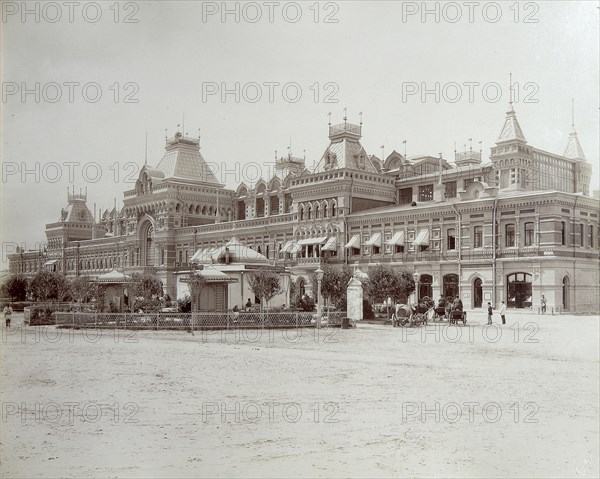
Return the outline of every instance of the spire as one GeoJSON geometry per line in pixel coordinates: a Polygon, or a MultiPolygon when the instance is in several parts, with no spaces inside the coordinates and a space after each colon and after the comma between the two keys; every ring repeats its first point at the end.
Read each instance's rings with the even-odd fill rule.
{"type": "Polygon", "coordinates": [[[572,129],[569,135],[568,143],[563,156],[567,158],[572,159],[586,160],[586,158],[580,143],[578,137],[575,127],[574,114],[574,101],[572,98],[572,129]]]}
{"type": "Polygon", "coordinates": [[[512,72],[509,75],[509,84],[508,88],[509,94],[508,109],[502,130],[496,141],[496,144],[515,140],[521,141],[527,143],[525,136],[517,119],[517,115],[513,106],[513,95],[512,72]]]}
{"type": "Polygon", "coordinates": [[[505,122],[496,143],[500,143],[515,140],[527,143],[518,121],[516,117],[516,113],[513,106],[513,95],[512,74],[510,74],[509,97],[510,95],[509,104],[509,109],[506,113],[505,122]]]}

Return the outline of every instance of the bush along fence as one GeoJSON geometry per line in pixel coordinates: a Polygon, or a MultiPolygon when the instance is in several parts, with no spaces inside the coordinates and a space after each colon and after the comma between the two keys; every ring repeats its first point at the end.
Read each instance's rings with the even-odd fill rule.
{"type": "Polygon", "coordinates": [[[51,325],[55,322],[53,315],[57,312],[70,312],[74,311],[85,312],[91,312],[95,311],[95,305],[92,303],[67,303],[50,302],[46,303],[34,303],[23,309],[24,313],[24,321],[31,325],[51,325]]]}
{"type": "MultiPolygon", "coordinates": [[[[244,312],[207,313],[203,312],[185,313],[91,313],[71,311],[73,312],[56,312],[52,314],[53,324],[63,327],[82,328],[135,329],[158,330],[190,330],[260,328],[308,328],[316,326],[316,314],[308,312],[244,312]]],[[[329,312],[327,316],[322,316],[321,327],[339,327],[346,316],[346,312],[329,312]]]]}

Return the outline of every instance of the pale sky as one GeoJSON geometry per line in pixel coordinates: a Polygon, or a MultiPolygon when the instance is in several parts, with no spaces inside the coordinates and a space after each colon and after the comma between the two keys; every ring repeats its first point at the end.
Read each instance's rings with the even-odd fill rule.
{"type": "Polygon", "coordinates": [[[592,188],[598,188],[599,130],[599,2],[555,1],[527,2],[478,2],[471,14],[465,2],[426,4],[433,13],[421,17],[421,2],[274,2],[271,23],[268,2],[227,3],[233,12],[221,18],[221,2],[121,2],[117,10],[112,2],[80,2],[71,11],[63,2],[26,4],[32,13],[23,15],[21,2],[2,3],[2,242],[2,270],[8,266],[5,256],[19,243],[30,249],[45,239],[44,224],[56,221],[66,202],[66,188],[87,189],[89,209],[122,206],[123,191],[134,187],[136,169],[144,164],[146,131],[148,135],[148,164],[157,165],[164,150],[164,129],[172,136],[185,113],[185,131],[195,137],[200,127],[204,159],[219,165],[218,177],[233,189],[242,180],[256,183],[250,163],[262,164],[266,177],[276,150],[284,156],[291,141],[293,155],[306,157],[308,167],[317,162],[327,146],[327,114],[332,111],[332,123],[340,122],[347,107],[348,121],[357,122],[363,112],[363,144],[369,154],[404,152],[403,140],[407,141],[407,155],[428,154],[453,160],[454,143],[460,151],[471,137],[475,150],[481,140],[485,159],[500,132],[508,105],[510,71],[518,94],[513,105],[529,145],[562,155],[571,127],[571,97],[575,104],[575,122],[581,144],[594,171],[592,188]],[[209,94],[213,88],[234,90],[238,82],[241,96],[209,94]],[[433,91],[423,98],[420,93],[423,88],[433,91]],[[263,96],[255,103],[258,85],[263,96]],[[436,82],[441,95],[435,99],[436,82]],[[99,90],[102,97],[92,101],[99,90]]]}

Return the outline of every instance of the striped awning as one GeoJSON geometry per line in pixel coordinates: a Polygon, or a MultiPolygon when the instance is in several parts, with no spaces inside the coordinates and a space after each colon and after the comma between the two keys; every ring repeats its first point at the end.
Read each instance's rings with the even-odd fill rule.
{"type": "Polygon", "coordinates": [[[356,234],[358,235],[353,235],[349,242],[345,245],[346,250],[347,249],[352,248],[360,248],[360,235],[356,234]]]}
{"type": "Polygon", "coordinates": [[[421,229],[413,242],[414,245],[428,245],[429,243],[429,229],[421,229]]]}
{"type": "Polygon", "coordinates": [[[287,241],[283,247],[280,251],[280,252],[285,253],[289,253],[295,242],[292,240],[288,241],[287,241]]]}
{"type": "Polygon", "coordinates": [[[306,238],[299,241],[298,240],[298,244],[302,246],[307,245],[313,245],[320,244],[324,243],[327,239],[327,237],[319,237],[315,238],[306,238]]]}
{"type": "Polygon", "coordinates": [[[50,260],[46,262],[45,262],[44,266],[53,265],[57,263],[59,261],[56,259],[52,259],[54,260],[50,260]]]}
{"type": "Polygon", "coordinates": [[[322,250],[329,251],[335,251],[337,248],[337,242],[336,237],[330,237],[327,241],[327,243],[323,246],[322,250]]]}
{"type": "Polygon", "coordinates": [[[291,254],[295,254],[299,253],[302,249],[302,246],[297,243],[294,243],[290,249],[289,252],[291,254]]]}
{"type": "Polygon", "coordinates": [[[394,246],[395,245],[404,245],[404,233],[403,231],[399,231],[394,234],[390,240],[386,241],[386,244],[394,246]]]}
{"type": "Polygon", "coordinates": [[[371,236],[371,238],[364,244],[367,246],[381,246],[381,233],[376,233],[371,236]]]}

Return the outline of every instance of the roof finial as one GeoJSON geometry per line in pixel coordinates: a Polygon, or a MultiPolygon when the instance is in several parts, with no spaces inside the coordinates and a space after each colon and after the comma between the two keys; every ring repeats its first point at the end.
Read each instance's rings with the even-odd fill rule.
{"type": "Polygon", "coordinates": [[[360,113],[359,112],[360,122],[361,127],[363,122],[362,117],[363,113],[361,112],[360,113]]]}
{"type": "Polygon", "coordinates": [[[347,107],[344,107],[343,112],[344,110],[344,117],[343,119],[346,124],[347,118],[347,107]]]}
{"type": "Polygon", "coordinates": [[[275,157],[276,161],[277,159],[277,150],[274,151],[275,157]]]}
{"type": "Polygon", "coordinates": [[[331,126],[331,112],[329,112],[328,115],[328,125],[331,126]]]}
{"type": "Polygon", "coordinates": [[[509,73],[509,104],[512,111],[513,99],[513,88],[512,77],[512,73],[509,73]]]}
{"type": "Polygon", "coordinates": [[[185,114],[183,111],[182,116],[182,130],[181,132],[184,137],[185,135],[185,114]]]}

